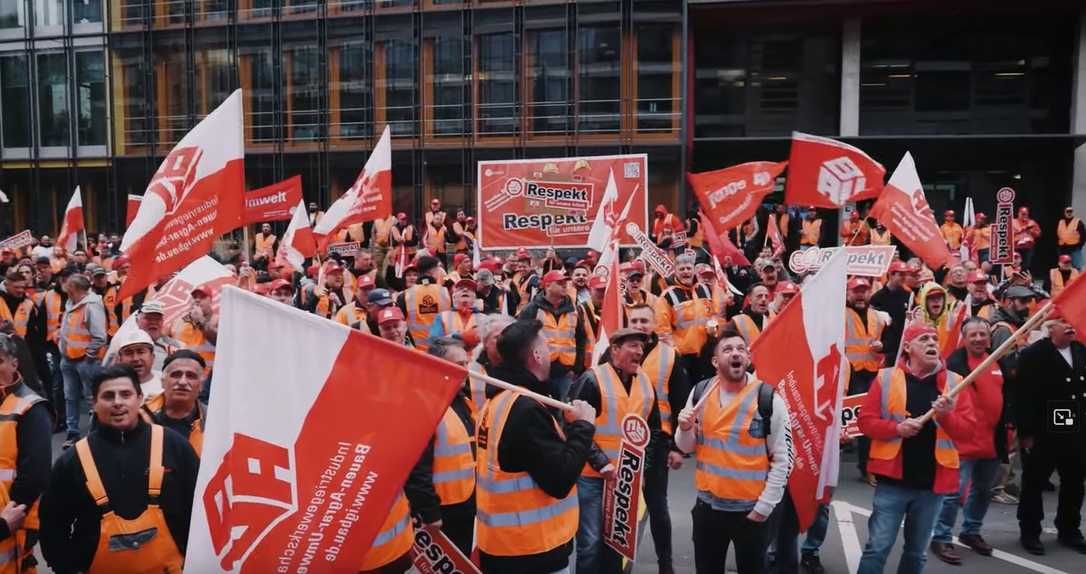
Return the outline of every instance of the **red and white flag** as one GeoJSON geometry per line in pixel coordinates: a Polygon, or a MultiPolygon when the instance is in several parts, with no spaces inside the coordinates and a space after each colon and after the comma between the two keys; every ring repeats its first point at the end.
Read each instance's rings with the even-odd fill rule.
{"type": "Polygon", "coordinates": [[[879,198],[871,208],[870,215],[876,218],[881,223],[910,250],[923,260],[928,267],[938,270],[950,259],[950,252],[937,224],[932,210],[927,201],[911,154],[906,152],[879,198]]]}
{"type": "Polygon", "coordinates": [[[1080,341],[1086,333],[1086,282],[1083,278],[1086,274],[1081,274],[1067,284],[1063,290],[1053,298],[1052,302],[1056,309],[1065,320],[1073,325],[1080,341]]]}
{"type": "Polygon", "coordinates": [[[709,247],[711,254],[715,256],[720,262],[724,264],[744,266],[750,266],[751,264],[742,251],[731,242],[727,233],[718,233],[709,218],[703,213],[699,211],[699,219],[704,231],[704,237],[709,247]]]}
{"type": "Polygon", "coordinates": [[[785,191],[785,204],[828,208],[839,208],[847,203],[876,197],[882,189],[886,171],[884,167],[858,148],[832,139],[793,131],[789,161],[789,170],[785,191]]]}
{"type": "Polygon", "coordinates": [[[338,199],[333,203],[312,229],[322,251],[334,237],[335,232],[350,225],[388,217],[392,211],[392,189],[390,128],[386,125],[384,132],[366,162],[353,185],[338,199]]]}
{"type": "Polygon", "coordinates": [[[61,228],[56,240],[56,245],[62,247],[70,254],[77,249],[78,243],[79,233],[85,231],[83,207],[82,203],[80,187],[78,185],[74,191],[66,208],[61,228]]]}
{"type": "MultiPolygon", "coordinates": [[[[638,189],[633,190],[627,199],[621,213],[615,209],[619,200],[617,187],[612,169],[609,173],[604,195],[590,231],[587,245],[589,248],[604,254],[610,253],[609,246],[614,237],[618,234],[621,226],[626,221],[638,189]]],[[[601,258],[600,264],[606,264],[609,262],[601,258]]]]}
{"type": "Polygon", "coordinates": [[[838,484],[840,416],[842,405],[844,380],[849,368],[845,354],[845,316],[844,312],[828,313],[827,309],[845,309],[848,254],[839,249],[809,282],[804,284],[800,293],[769,325],[752,346],[752,359],[761,380],[772,385],[787,403],[792,422],[792,443],[799,446],[789,484],[789,492],[795,504],[801,530],[806,530],[814,520],[819,502],[827,502],[831,496],[827,488],[838,484]]]}
{"type": "Polygon", "coordinates": [[[209,252],[216,238],[241,226],[245,185],[242,92],[238,89],[180,140],[161,164],[148,186],[136,216],[127,230],[121,244],[122,255],[132,265],[117,297],[122,300],[141,291],[160,277],[176,271],[209,252]]]}
{"type": "Polygon", "coordinates": [[[687,178],[695,192],[700,206],[712,220],[714,228],[722,233],[726,232],[742,224],[754,215],[765,196],[774,191],[776,179],[789,163],[787,162],[754,161],[710,172],[688,173],[687,178]]]}
{"type": "Polygon", "coordinates": [[[776,213],[771,213],[768,217],[765,244],[771,244],[774,257],[778,256],[784,251],[785,247],[784,240],[779,229],[776,213]]]}
{"type": "Polygon", "coordinates": [[[608,268],[607,285],[600,314],[600,320],[597,339],[592,350],[592,365],[598,364],[600,358],[609,346],[609,335],[622,327],[623,313],[622,293],[619,278],[618,238],[614,237],[608,249],[610,253],[608,257],[609,263],[608,268]]]}
{"type": "Polygon", "coordinates": [[[291,266],[300,273],[305,273],[304,260],[316,254],[317,247],[304,201],[300,201],[294,209],[290,223],[280,244],[276,259],[278,263],[291,266]]]}
{"type": "Polygon", "coordinates": [[[142,201],[142,196],[128,193],[126,205],[126,228],[131,225],[137,214],[142,201]]]}
{"type": "Polygon", "coordinates": [[[229,286],[224,290],[215,369],[216,384],[211,394],[215,413],[206,428],[191,520],[185,571],[190,573],[357,572],[412,469],[456,393],[462,388],[467,371],[459,366],[229,286]]]}

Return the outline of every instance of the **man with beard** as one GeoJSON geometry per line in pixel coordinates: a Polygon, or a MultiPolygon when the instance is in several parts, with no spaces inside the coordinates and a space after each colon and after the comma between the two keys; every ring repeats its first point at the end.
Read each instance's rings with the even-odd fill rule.
{"type": "Polygon", "coordinates": [[[351,271],[356,283],[367,277],[375,284],[378,278],[378,275],[374,260],[373,254],[367,249],[362,249],[355,254],[351,271]]]}
{"type": "Polygon", "coordinates": [[[746,341],[748,346],[753,344],[768,325],[771,316],[769,306],[772,291],[764,284],[758,283],[751,286],[748,296],[747,307],[743,313],[738,314],[732,318],[731,325],[746,341]]]}
{"type": "MultiPolygon", "coordinates": [[[[993,325],[992,332],[992,344],[993,348],[999,347],[1020,327],[1024,324],[1030,313],[1030,305],[1038,297],[1032,289],[1018,285],[1012,285],[1003,292],[1002,303],[992,315],[991,320],[993,325]]],[[[1025,347],[1028,343],[1024,337],[1015,343],[1015,351],[1025,347]]],[[[1016,357],[1011,355],[1013,367],[1017,364],[1016,357]]]]}
{"type": "Polygon", "coordinates": [[[1079,271],[1072,264],[1072,259],[1070,255],[1059,255],[1057,262],[1057,267],[1050,269],[1049,274],[1043,284],[1045,290],[1053,297],[1059,294],[1065,287],[1065,286],[1078,277],[1079,271]]]}
{"type": "Polygon", "coordinates": [[[174,431],[186,438],[198,457],[201,455],[206,417],[206,407],[198,400],[202,387],[206,365],[199,355],[183,348],[167,357],[162,375],[162,392],[154,397],[146,397],[142,409],[144,418],[150,423],[157,424],[174,431]]]}
{"type": "Polygon", "coordinates": [[[660,339],[672,345],[680,355],[687,372],[694,373],[699,371],[700,352],[708,339],[707,324],[712,314],[713,299],[711,291],[705,286],[695,284],[695,257],[684,254],[675,258],[675,283],[667,288],[658,298],[655,306],[656,320],[656,332],[660,339]]]}
{"type": "Polygon", "coordinates": [[[563,270],[554,270],[546,273],[540,282],[542,290],[521,312],[517,317],[522,320],[537,319],[543,324],[543,335],[550,347],[550,381],[556,386],[550,393],[556,397],[564,397],[574,376],[583,371],[585,363],[584,356],[586,352],[588,339],[585,327],[568,293],[567,286],[568,280],[563,270]]]}
{"type": "MultiPolygon", "coordinates": [[[[846,332],[845,353],[850,365],[850,373],[848,394],[853,395],[867,392],[883,362],[884,356],[884,348],[881,339],[884,326],[883,321],[875,310],[869,307],[867,299],[870,292],[868,280],[861,278],[853,278],[848,281],[846,295],[846,332]]],[[[858,451],[858,466],[860,473],[870,485],[874,485],[875,479],[868,471],[867,466],[870,441],[866,436],[861,436],[857,439],[858,451]]]]}
{"type": "Polygon", "coordinates": [[[581,260],[576,262],[571,272],[571,284],[570,295],[575,305],[579,305],[590,300],[591,296],[589,288],[590,270],[586,261],[581,260]]]}

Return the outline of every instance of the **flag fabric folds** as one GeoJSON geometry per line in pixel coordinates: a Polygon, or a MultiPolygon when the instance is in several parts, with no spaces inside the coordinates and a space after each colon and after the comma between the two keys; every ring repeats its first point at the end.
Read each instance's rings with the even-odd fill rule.
{"type": "Polygon", "coordinates": [[[323,250],[333,239],[336,232],[350,225],[388,217],[392,211],[392,192],[390,127],[386,125],[383,133],[352,186],[330,206],[313,228],[313,232],[320,246],[323,250]]]}
{"type": "Polygon", "coordinates": [[[80,188],[78,185],[74,191],[67,206],[61,228],[56,240],[56,244],[66,250],[69,254],[77,249],[78,243],[79,233],[85,231],[83,208],[80,188]]]}
{"type": "Polygon", "coordinates": [[[950,260],[949,249],[935,220],[933,212],[927,201],[911,154],[906,152],[880,196],[871,209],[870,213],[907,247],[920,258],[933,270],[938,270],[950,260]]]}
{"type": "Polygon", "coordinates": [[[884,167],[858,148],[832,139],[793,131],[789,161],[789,171],[785,191],[785,204],[837,209],[848,203],[876,197],[882,189],[886,171],[884,167]]]}
{"type": "Polygon", "coordinates": [[[686,177],[696,193],[699,204],[712,221],[714,227],[719,233],[724,233],[740,225],[755,215],[765,196],[774,191],[776,179],[789,163],[779,162],[755,161],[709,172],[689,173],[686,177]]]}
{"type": "Polygon", "coordinates": [[[317,251],[317,245],[310,224],[310,219],[303,201],[299,201],[293,212],[290,223],[281,241],[276,257],[276,261],[281,264],[290,266],[300,273],[305,273],[304,262],[307,258],[312,257],[317,251]]]}

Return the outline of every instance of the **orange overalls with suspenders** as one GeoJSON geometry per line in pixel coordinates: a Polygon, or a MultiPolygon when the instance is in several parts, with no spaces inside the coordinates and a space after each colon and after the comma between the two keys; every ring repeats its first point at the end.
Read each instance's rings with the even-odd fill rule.
{"type": "Polygon", "coordinates": [[[76,443],[77,454],[85,475],[87,488],[102,514],[99,541],[88,574],[121,572],[157,574],[182,572],[183,558],[168,528],[161,508],[158,503],[165,472],[162,462],[163,452],[164,427],[152,424],[148,480],[148,504],[146,510],[138,517],[132,520],[121,518],[110,508],[109,499],[93,459],[88,439],[84,438],[76,443]]]}
{"type": "MultiPolygon", "coordinates": [[[[10,499],[10,491],[16,476],[18,455],[17,432],[19,419],[36,404],[45,400],[22,383],[4,397],[0,405],[0,504],[6,504],[10,499]]],[[[26,548],[27,530],[39,530],[38,503],[36,502],[27,509],[27,516],[23,526],[15,534],[0,542],[0,572],[5,574],[23,571],[22,562],[32,554],[32,548],[26,548]]]]}

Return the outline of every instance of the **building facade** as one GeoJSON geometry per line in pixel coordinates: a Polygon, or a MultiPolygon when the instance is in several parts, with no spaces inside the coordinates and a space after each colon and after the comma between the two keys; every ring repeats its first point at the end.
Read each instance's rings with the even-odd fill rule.
{"type": "Polygon", "coordinates": [[[645,152],[649,155],[650,201],[684,213],[690,205],[684,174],[752,160],[785,160],[791,130],[838,137],[863,148],[891,170],[906,149],[913,153],[934,208],[959,208],[967,195],[988,212],[996,189],[1009,184],[1027,199],[1047,229],[1073,195],[1086,212],[1086,10],[1065,2],[1011,3],[826,0],[0,0],[0,187],[12,201],[0,207],[2,230],[54,231],[72,188],[81,185],[91,230],[120,230],[126,194],[140,194],[163,156],[178,139],[236,88],[244,89],[247,184],[253,189],[300,173],[307,199],[326,205],[352,182],[385,124],[392,126],[394,208],[417,214],[432,196],[473,211],[476,160],[645,152]]]}

